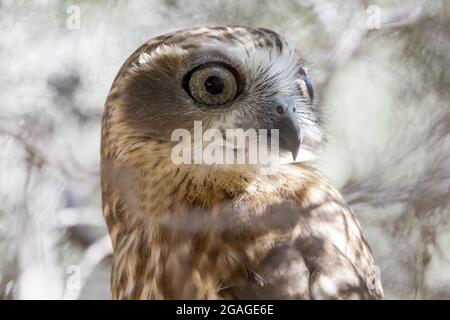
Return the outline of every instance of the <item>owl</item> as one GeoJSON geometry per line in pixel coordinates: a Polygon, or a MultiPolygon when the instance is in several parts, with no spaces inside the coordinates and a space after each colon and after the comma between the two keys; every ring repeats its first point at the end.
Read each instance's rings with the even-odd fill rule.
{"type": "MultiPolygon", "coordinates": [[[[383,290],[370,248],[363,236],[357,219],[340,194],[309,160],[302,160],[302,154],[313,153],[322,138],[319,113],[313,103],[313,89],[300,54],[279,35],[271,30],[238,26],[221,26],[186,29],[153,38],[135,51],[125,62],[115,78],[106,102],[102,121],[101,148],[101,179],[103,211],[113,246],[111,286],[113,299],[383,299],[383,290]],[[277,169],[268,172],[261,162],[228,163],[196,161],[195,156],[211,144],[204,144],[185,151],[192,162],[174,162],[174,149],[180,142],[173,137],[177,129],[196,138],[196,124],[201,123],[202,132],[213,128],[226,139],[228,130],[255,130],[259,137],[268,132],[269,150],[277,150],[281,160],[272,165],[277,169]]],[[[226,146],[233,154],[240,151],[226,146]]]]}

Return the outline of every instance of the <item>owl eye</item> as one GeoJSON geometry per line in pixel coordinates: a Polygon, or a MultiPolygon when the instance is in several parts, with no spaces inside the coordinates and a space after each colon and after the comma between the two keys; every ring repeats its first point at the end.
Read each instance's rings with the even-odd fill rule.
{"type": "Polygon", "coordinates": [[[192,98],[198,103],[210,106],[217,105],[222,105],[231,101],[236,97],[238,89],[238,83],[234,73],[232,70],[224,66],[217,64],[205,64],[196,68],[187,75],[185,81],[185,88],[192,98]]]}

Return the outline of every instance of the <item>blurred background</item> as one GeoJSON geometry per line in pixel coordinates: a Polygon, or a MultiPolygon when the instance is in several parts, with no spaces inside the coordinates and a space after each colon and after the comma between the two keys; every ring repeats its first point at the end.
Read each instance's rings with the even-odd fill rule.
{"type": "Polygon", "coordinates": [[[277,0],[231,1],[160,0],[140,1],[32,1],[0,0],[0,243],[0,299],[110,299],[109,286],[111,248],[102,216],[99,177],[100,122],[104,103],[115,74],[132,51],[150,38],[171,31],[191,26],[234,24],[269,28],[283,35],[298,48],[306,59],[310,76],[315,86],[317,106],[324,115],[327,139],[319,151],[319,166],[342,192],[359,217],[380,269],[387,299],[450,299],[450,2],[442,0],[366,1],[277,0]]]}

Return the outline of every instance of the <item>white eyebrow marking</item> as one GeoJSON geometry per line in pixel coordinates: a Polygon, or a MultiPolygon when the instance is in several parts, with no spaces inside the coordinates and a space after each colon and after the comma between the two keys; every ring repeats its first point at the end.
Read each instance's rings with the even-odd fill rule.
{"type": "Polygon", "coordinates": [[[182,56],[187,53],[187,51],[183,49],[183,48],[175,44],[165,44],[163,43],[148,53],[146,52],[142,52],[138,58],[138,62],[141,64],[151,63],[152,61],[158,57],[165,55],[175,55],[182,56]]]}

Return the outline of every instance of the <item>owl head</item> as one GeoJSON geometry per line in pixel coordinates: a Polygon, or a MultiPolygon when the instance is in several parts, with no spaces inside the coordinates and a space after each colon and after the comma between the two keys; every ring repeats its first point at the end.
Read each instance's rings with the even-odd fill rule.
{"type": "Polygon", "coordinates": [[[271,30],[236,26],[206,27],[183,30],[157,37],[147,42],[133,53],[121,68],[113,84],[107,105],[113,105],[120,117],[121,126],[131,135],[169,142],[174,130],[182,128],[190,132],[194,132],[194,121],[201,122],[203,130],[215,128],[224,132],[228,129],[279,130],[279,150],[291,153],[296,157],[300,146],[315,146],[321,139],[318,114],[313,107],[313,88],[307,76],[302,58],[281,36],[271,30]]]}

